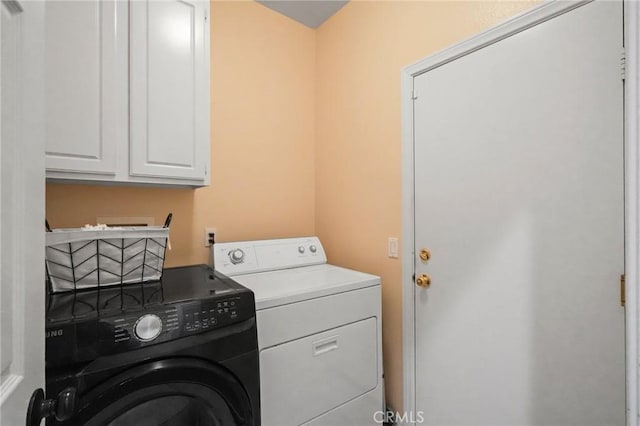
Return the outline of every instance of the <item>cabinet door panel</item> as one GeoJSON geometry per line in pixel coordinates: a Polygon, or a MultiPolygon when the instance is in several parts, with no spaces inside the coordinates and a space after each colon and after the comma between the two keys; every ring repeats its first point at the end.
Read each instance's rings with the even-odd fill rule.
{"type": "Polygon", "coordinates": [[[117,83],[118,67],[126,66],[126,46],[121,45],[123,36],[126,44],[126,34],[118,34],[114,25],[118,13],[126,13],[126,3],[117,1],[56,1],[47,4],[46,13],[46,132],[46,165],[49,170],[104,174],[115,174],[117,137],[126,136],[126,122],[118,118],[118,108],[126,108],[127,91],[126,82],[117,83]]]}
{"type": "Polygon", "coordinates": [[[168,177],[180,179],[206,179],[209,148],[209,87],[208,42],[207,3],[195,1],[137,1],[130,3],[130,109],[131,118],[130,141],[130,175],[135,176],[168,177]]]}

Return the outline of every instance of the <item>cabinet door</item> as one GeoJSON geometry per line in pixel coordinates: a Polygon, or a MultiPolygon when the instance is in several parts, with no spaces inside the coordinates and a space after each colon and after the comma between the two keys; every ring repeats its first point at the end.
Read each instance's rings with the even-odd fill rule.
{"type": "Polygon", "coordinates": [[[110,0],[92,1],[56,1],[47,3],[45,24],[46,38],[46,166],[49,171],[61,171],[111,175],[115,173],[118,138],[127,137],[127,82],[126,78],[127,42],[126,26],[123,34],[118,31],[117,22],[122,19],[126,20],[127,2],[110,0]]]}
{"type": "Polygon", "coordinates": [[[208,1],[130,1],[130,172],[131,176],[166,177],[177,179],[205,180],[209,162],[209,42],[208,1]]]}

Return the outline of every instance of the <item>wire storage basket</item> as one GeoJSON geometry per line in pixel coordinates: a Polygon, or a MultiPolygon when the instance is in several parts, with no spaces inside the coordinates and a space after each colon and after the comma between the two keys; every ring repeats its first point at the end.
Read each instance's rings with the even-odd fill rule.
{"type": "Polygon", "coordinates": [[[156,281],[161,278],[169,233],[168,224],[170,217],[164,227],[150,226],[119,227],[94,230],[88,230],[81,228],[56,229],[46,233],[45,262],[51,293],[89,289],[100,287],[156,281]]]}

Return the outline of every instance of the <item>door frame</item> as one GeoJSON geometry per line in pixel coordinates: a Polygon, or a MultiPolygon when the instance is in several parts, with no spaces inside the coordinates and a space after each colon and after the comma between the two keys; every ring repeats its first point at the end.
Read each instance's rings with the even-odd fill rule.
{"type": "MultiPolygon", "coordinates": [[[[588,3],[593,0],[567,2],[552,0],[515,16],[500,24],[404,68],[401,74],[402,124],[402,253],[403,325],[403,413],[413,413],[404,417],[416,419],[416,365],[415,350],[416,346],[415,323],[415,285],[413,281],[415,252],[414,231],[414,166],[413,83],[414,77],[518,33],[588,3]]],[[[640,303],[640,204],[640,3],[633,0],[624,0],[624,42],[626,57],[624,66],[625,78],[624,92],[625,106],[624,128],[625,173],[624,177],[625,195],[625,218],[626,330],[626,388],[627,426],[640,426],[638,401],[640,368],[639,364],[640,344],[639,309],[640,303]]]]}

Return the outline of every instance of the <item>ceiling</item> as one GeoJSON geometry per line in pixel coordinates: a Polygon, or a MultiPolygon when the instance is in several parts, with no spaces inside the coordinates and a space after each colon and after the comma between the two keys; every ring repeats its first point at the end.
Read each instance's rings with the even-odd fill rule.
{"type": "Polygon", "coordinates": [[[259,3],[269,8],[301,23],[311,28],[317,28],[330,17],[345,5],[349,1],[329,0],[255,0],[259,3]]]}

